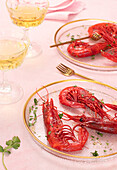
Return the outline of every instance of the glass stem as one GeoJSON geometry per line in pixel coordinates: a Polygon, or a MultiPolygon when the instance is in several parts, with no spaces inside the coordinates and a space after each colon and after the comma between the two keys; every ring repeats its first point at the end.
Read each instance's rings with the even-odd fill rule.
{"type": "Polygon", "coordinates": [[[0,87],[0,92],[3,93],[9,93],[11,91],[11,87],[7,82],[5,76],[5,71],[3,69],[2,74],[2,81],[0,87]]]}
{"type": "Polygon", "coordinates": [[[2,87],[4,90],[6,85],[5,76],[5,71],[3,69],[2,74],[2,87]]]}
{"type": "Polygon", "coordinates": [[[25,40],[29,39],[28,34],[29,29],[28,28],[24,28],[24,38],[23,36],[24,40],[25,40]]]}
{"type": "Polygon", "coordinates": [[[29,48],[31,48],[31,45],[28,32],[29,32],[29,28],[24,28],[24,35],[23,40],[29,43],[29,48]]]}

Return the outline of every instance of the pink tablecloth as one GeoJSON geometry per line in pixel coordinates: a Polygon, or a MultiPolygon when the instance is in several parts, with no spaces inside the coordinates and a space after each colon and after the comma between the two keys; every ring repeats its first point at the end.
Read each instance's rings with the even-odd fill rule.
{"type": "MultiPolygon", "coordinates": [[[[34,142],[32,138],[29,134],[24,125],[23,118],[23,111],[24,105],[26,101],[31,94],[35,89],[40,87],[51,82],[59,80],[68,79],[68,77],[65,77],[57,71],[56,66],[61,62],[73,68],[78,72],[82,74],[101,81],[116,87],[117,83],[116,72],[109,73],[95,72],[79,68],[77,66],[70,63],[60,56],[57,51],[56,48],[50,49],[49,46],[54,43],[54,33],[60,26],[67,21],[57,21],[45,20],[41,25],[37,27],[30,30],[30,38],[35,41],[40,43],[43,49],[43,53],[39,57],[32,59],[25,59],[24,63],[17,69],[6,73],[9,79],[17,82],[23,87],[24,91],[24,95],[22,99],[18,103],[10,105],[0,105],[0,145],[5,146],[5,141],[10,139],[14,136],[19,136],[21,140],[21,147],[17,150],[12,150],[12,154],[8,156],[5,156],[5,160],[8,170],[52,170],[50,169],[59,170],[95,170],[101,169],[105,170],[109,169],[116,170],[117,168],[117,161],[114,159],[102,162],[96,163],[88,162],[90,163],[74,162],[62,159],[50,154],[42,149],[34,142]]],[[[108,0],[104,1],[100,0],[81,0],[86,4],[86,9],[77,15],[72,16],[68,19],[70,20],[89,18],[99,18],[117,21],[117,16],[116,18],[117,10],[116,11],[117,4],[117,0],[108,0]]],[[[4,0],[0,1],[0,27],[12,27],[12,24],[6,9],[4,0]]],[[[2,154],[0,154],[0,169],[3,170],[2,159],[2,154]]],[[[76,76],[71,77],[76,79],[76,76]]]]}

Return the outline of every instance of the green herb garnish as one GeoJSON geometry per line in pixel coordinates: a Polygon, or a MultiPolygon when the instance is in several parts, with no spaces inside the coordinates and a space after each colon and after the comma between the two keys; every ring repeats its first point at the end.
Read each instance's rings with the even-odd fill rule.
{"type": "Polygon", "coordinates": [[[95,55],[92,55],[91,58],[92,60],[95,59],[95,55]]]}
{"type": "Polygon", "coordinates": [[[104,104],[104,102],[102,98],[100,102],[104,104]]]}
{"type": "Polygon", "coordinates": [[[39,104],[38,103],[38,101],[35,97],[34,100],[35,105],[39,104]]]}
{"type": "Polygon", "coordinates": [[[69,37],[70,35],[70,33],[65,36],[69,37]]]}
{"type": "Polygon", "coordinates": [[[54,125],[50,124],[51,127],[54,127],[52,126],[54,125]]]}
{"type": "Polygon", "coordinates": [[[90,136],[93,138],[94,138],[94,136],[90,136]]]}
{"type": "Polygon", "coordinates": [[[51,133],[51,131],[49,131],[48,134],[49,136],[51,133]]]}
{"type": "Polygon", "coordinates": [[[107,44],[107,46],[111,47],[111,44],[107,44]]]}
{"type": "Polygon", "coordinates": [[[61,120],[63,116],[63,113],[62,113],[58,115],[61,120]]]}
{"type": "Polygon", "coordinates": [[[106,143],[107,147],[109,144],[107,141],[106,143]]]}
{"type": "Polygon", "coordinates": [[[29,113],[31,113],[31,107],[29,107],[29,113]]]}
{"type": "Polygon", "coordinates": [[[97,132],[97,134],[101,136],[102,138],[103,136],[103,134],[101,132],[97,132]]]}
{"type": "Polygon", "coordinates": [[[21,142],[18,136],[15,136],[11,139],[13,140],[10,140],[6,141],[6,145],[7,145],[4,149],[0,144],[0,152],[2,152],[2,162],[5,169],[6,170],[7,170],[6,166],[4,162],[4,157],[5,153],[11,154],[11,149],[13,148],[14,149],[18,149],[20,146],[20,142],[21,142]]]}
{"type": "Polygon", "coordinates": [[[95,155],[95,157],[100,155],[98,153],[95,149],[95,152],[91,152],[94,157],[95,155]]]}
{"type": "Polygon", "coordinates": [[[71,37],[71,41],[74,41],[76,39],[72,38],[71,37]]]}

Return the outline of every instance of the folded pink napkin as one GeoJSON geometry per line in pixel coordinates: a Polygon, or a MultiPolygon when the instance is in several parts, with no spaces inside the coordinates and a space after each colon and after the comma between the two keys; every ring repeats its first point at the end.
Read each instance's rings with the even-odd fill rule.
{"type": "Polygon", "coordinates": [[[74,15],[77,14],[83,10],[85,6],[84,3],[80,2],[82,1],[74,0],[59,0],[59,2],[56,1],[56,5],[54,2],[53,6],[51,3],[50,5],[45,19],[52,20],[68,20],[70,15],[74,15]]]}

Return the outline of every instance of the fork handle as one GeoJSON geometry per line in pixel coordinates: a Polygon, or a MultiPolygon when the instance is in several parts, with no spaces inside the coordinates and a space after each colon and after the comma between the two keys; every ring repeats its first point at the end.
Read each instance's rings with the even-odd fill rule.
{"type": "Polygon", "coordinates": [[[86,79],[95,81],[95,80],[85,76],[78,73],[73,73],[76,75],[86,79]]]}
{"type": "Polygon", "coordinates": [[[79,40],[77,41],[87,39],[91,37],[88,36],[86,37],[84,37],[76,39],[73,40],[60,43],[59,44],[51,45],[50,48],[54,47],[63,46],[61,45],[72,43],[74,41],[79,40]]]}
{"type": "Polygon", "coordinates": [[[117,91],[117,88],[107,84],[101,82],[90,78],[85,76],[78,73],[73,73],[78,76],[79,76],[88,80],[91,80],[101,84],[102,85],[106,85],[108,87],[113,89],[117,91]]]}

